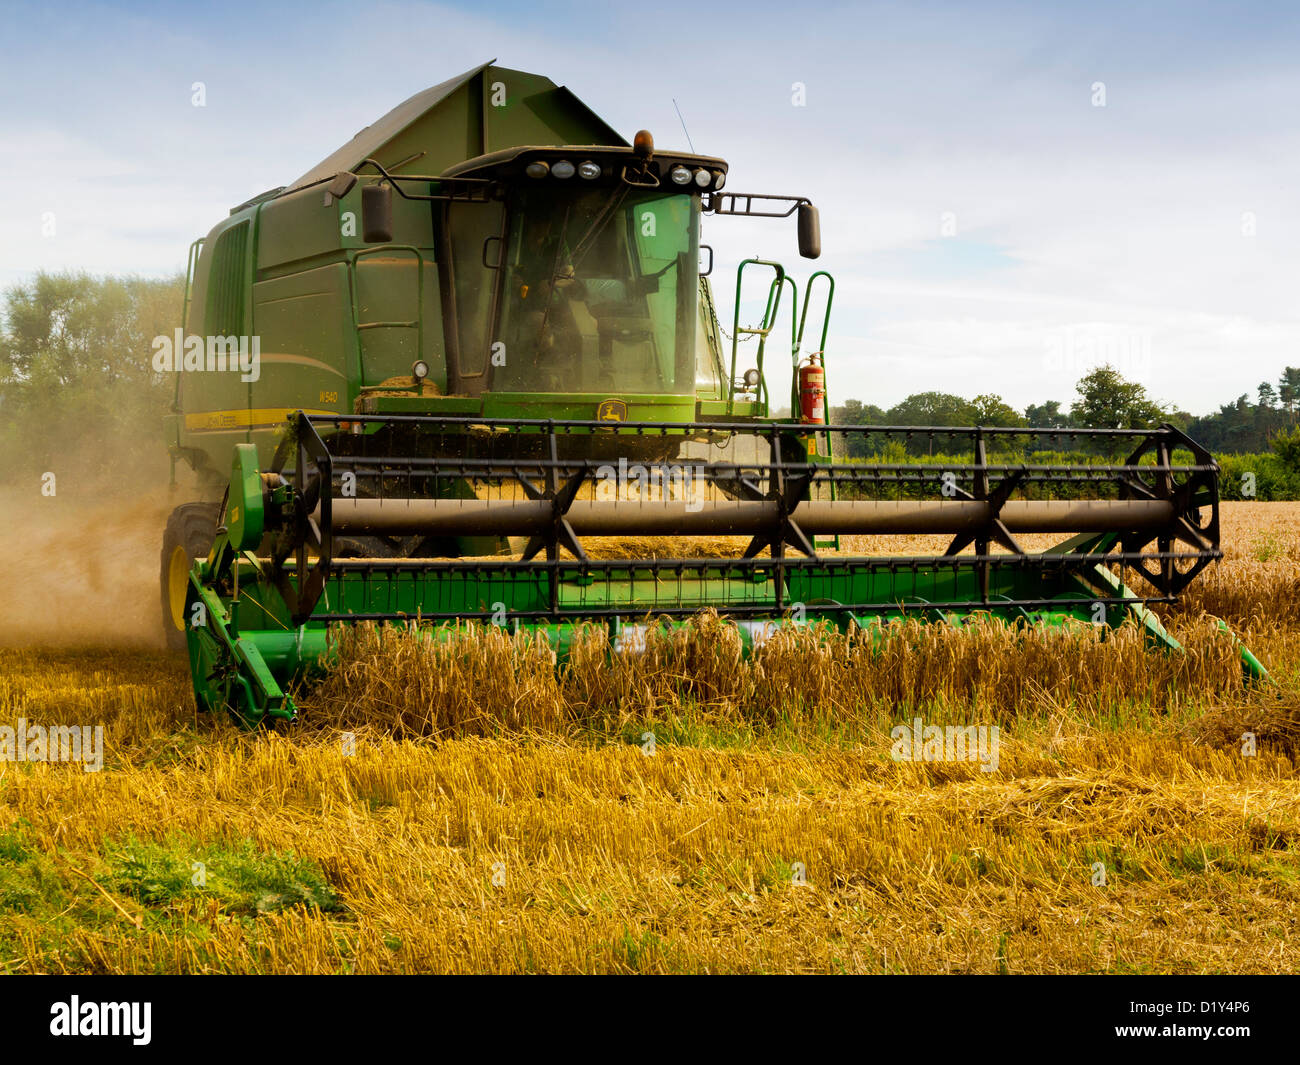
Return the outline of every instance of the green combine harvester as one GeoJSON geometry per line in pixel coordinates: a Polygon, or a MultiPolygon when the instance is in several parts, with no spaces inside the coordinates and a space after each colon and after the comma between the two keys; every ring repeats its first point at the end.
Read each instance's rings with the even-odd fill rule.
{"type": "Polygon", "coordinates": [[[645,130],[630,145],[570,92],[545,78],[488,64],[410,98],[296,181],[242,204],[191,249],[183,335],[176,337],[177,401],[167,429],[171,455],[197,472],[201,497],[173,511],[162,547],[162,612],[172,645],[188,648],[198,705],[255,724],[295,718],[289,688],[329,661],[332,626],[366,621],[447,624],[470,619],[545,633],[561,659],[578,625],[608,625],[614,649],[635,652],[650,625],[673,625],[706,608],[735,619],[748,648],[778,625],[827,622],[841,629],[905,615],[956,622],[977,612],[1039,624],[1117,625],[1135,615],[1155,643],[1177,648],[1146,606],[1172,599],[1219,555],[1218,470],[1210,454],[1172,427],[1110,431],[830,425],[823,372],[834,279],[818,270],[801,290],[778,262],[751,258],[739,266],[729,333],[720,320],[709,279],[713,253],[699,242],[702,216],[793,217],[803,257],[820,255],[818,211],[805,197],[724,192],[729,167],[721,158],[658,150],[645,130]],[[879,534],[941,534],[947,549],[907,558],[851,549],[879,534]],[[892,442],[969,456],[962,464],[862,462],[892,442]],[[597,558],[601,538],[668,538],[673,547],[636,557],[597,558]],[[1010,458],[1070,446],[1114,457],[1091,464],[1031,464],[1010,458]],[[790,381],[789,417],[773,416],[771,349],[790,381]],[[1058,547],[1031,554],[1016,536],[1059,533],[1058,547]],[[742,325],[741,301],[758,297],[759,321],[742,325]]]}

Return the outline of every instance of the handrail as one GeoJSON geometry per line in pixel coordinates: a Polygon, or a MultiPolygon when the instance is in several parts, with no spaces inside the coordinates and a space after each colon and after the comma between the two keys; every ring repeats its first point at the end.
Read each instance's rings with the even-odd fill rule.
{"type": "Polygon", "coordinates": [[[763,371],[763,362],[766,340],[775,323],[785,276],[784,267],[777,262],[755,258],[742,260],[738,267],[733,321],[732,354],[728,387],[728,415],[734,414],[736,389],[735,379],[739,339],[742,334],[760,337],[756,359],[759,378],[759,401],[765,405],[768,401],[768,392],[763,371]],[[740,328],[740,309],[744,270],[751,265],[770,267],[774,272],[760,326],[740,328]]]}
{"type": "Polygon", "coordinates": [[[812,298],[813,289],[817,278],[821,277],[825,278],[829,286],[827,295],[820,341],[817,350],[824,354],[826,348],[829,326],[829,322],[835,287],[835,283],[831,274],[823,269],[815,272],[808,278],[803,307],[799,323],[797,345],[802,346],[808,308],[812,298]]]}

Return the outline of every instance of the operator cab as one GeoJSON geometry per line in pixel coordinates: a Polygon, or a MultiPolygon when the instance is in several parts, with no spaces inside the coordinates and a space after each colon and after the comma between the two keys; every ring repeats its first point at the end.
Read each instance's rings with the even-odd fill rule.
{"type": "Polygon", "coordinates": [[[632,148],[588,146],[514,148],[473,159],[447,170],[446,180],[490,182],[491,193],[484,201],[452,200],[442,205],[450,292],[456,336],[449,339],[464,392],[690,395],[696,390],[697,357],[711,361],[709,351],[696,351],[699,328],[699,223],[702,195],[723,187],[728,166],[722,159],[677,153],[655,156],[647,133],[632,148]]]}

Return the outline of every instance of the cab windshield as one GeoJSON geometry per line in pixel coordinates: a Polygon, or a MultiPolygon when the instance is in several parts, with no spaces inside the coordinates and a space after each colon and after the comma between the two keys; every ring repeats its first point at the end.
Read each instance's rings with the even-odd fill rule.
{"type": "Polygon", "coordinates": [[[493,362],[493,391],[689,394],[695,391],[698,242],[697,200],[689,194],[619,187],[556,188],[555,183],[516,191],[504,254],[499,337],[504,344],[502,363],[493,362]]]}

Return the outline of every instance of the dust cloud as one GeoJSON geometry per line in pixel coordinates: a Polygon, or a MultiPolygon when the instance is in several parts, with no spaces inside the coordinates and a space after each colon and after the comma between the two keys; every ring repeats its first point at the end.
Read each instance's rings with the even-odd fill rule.
{"type": "Polygon", "coordinates": [[[168,489],[166,472],[159,478],[134,485],[139,491],[106,494],[83,485],[55,483],[55,495],[43,495],[41,480],[0,486],[0,647],[43,647],[65,649],[165,649],[161,617],[159,575],[163,531],[172,508],[197,496],[179,489],[168,489]]]}

